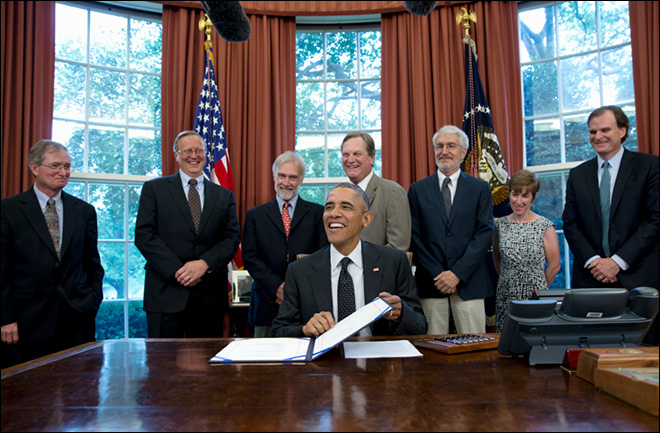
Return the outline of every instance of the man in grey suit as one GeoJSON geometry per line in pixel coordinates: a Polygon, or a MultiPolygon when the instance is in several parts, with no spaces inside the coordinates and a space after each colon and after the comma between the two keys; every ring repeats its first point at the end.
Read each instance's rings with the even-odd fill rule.
{"type": "Polygon", "coordinates": [[[143,187],[138,210],[135,232],[135,244],[146,259],[145,291],[143,309],[147,312],[148,334],[149,338],[222,337],[224,312],[228,309],[228,291],[227,266],[237,251],[240,237],[235,198],[232,192],[205,179],[203,169],[206,162],[206,144],[201,136],[193,131],[184,131],[177,136],[174,143],[174,151],[181,170],[175,174],[147,181],[143,187]]]}
{"type": "Polygon", "coordinates": [[[389,335],[424,334],[427,327],[409,264],[404,251],[359,240],[361,231],[371,223],[373,217],[369,209],[368,197],[360,188],[351,183],[342,183],[333,188],[327,198],[323,215],[323,222],[330,245],[289,265],[285,281],[284,299],[271,329],[271,337],[311,337],[320,335],[333,327],[344,315],[349,314],[379,296],[394,307],[387,315],[361,331],[359,335],[389,335]]]}
{"type": "Polygon", "coordinates": [[[341,145],[342,163],[345,172],[351,182],[361,187],[368,197],[370,210],[373,215],[373,222],[368,226],[363,228],[361,236],[362,240],[381,245],[388,245],[405,251],[409,249],[411,233],[411,217],[405,190],[396,182],[379,177],[372,171],[375,158],[375,144],[373,138],[367,133],[355,131],[346,135],[341,145]]]}
{"type": "Polygon", "coordinates": [[[488,251],[491,245],[493,228],[492,196],[488,183],[480,179],[465,174],[459,169],[468,149],[468,138],[462,130],[449,124],[440,129],[432,138],[438,171],[432,175],[412,184],[408,194],[413,225],[411,250],[416,267],[416,279],[430,334],[449,334],[449,303],[458,333],[474,333],[485,332],[485,321],[484,298],[494,295],[486,260],[488,251]]]}

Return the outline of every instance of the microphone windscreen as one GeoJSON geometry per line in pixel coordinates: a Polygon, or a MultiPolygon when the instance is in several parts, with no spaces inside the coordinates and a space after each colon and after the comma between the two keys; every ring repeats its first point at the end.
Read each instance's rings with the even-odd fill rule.
{"type": "Polygon", "coordinates": [[[404,1],[404,6],[410,13],[421,16],[425,16],[431,13],[435,8],[437,4],[437,1],[404,1]]]}
{"type": "Polygon", "coordinates": [[[222,38],[229,42],[241,42],[245,41],[250,37],[251,31],[251,25],[239,1],[201,1],[202,4],[211,22],[218,33],[222,38]]]}

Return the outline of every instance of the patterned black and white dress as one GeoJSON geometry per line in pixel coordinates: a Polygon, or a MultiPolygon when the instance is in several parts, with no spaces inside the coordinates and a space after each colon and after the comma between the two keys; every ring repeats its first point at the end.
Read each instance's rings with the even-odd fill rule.
{"type": "Polygon", "coordinates": [[[543,244],[543,237],[548,228],[553,226],[552,222],[542,216],[531,222],[527,223],[514,223],[506,217],[496,219],[495,224],[498,234],[500,257],[500,274],[497,286],[496,303],[496,331],[501,333],[508,310],[509,304],[512,300],[528,300],[536,289],[546,289],[545,267],[546,259],[543,244]]]}

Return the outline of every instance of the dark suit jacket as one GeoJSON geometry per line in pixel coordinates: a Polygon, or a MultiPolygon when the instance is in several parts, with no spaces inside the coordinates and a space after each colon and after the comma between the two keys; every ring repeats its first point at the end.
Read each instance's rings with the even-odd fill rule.
{"type": "Polygon", "coordinates": [[[42,343],[48,341],[52,348],[58,347],[51,339],[59,332],[58,323],[78,319],[88,327],[88,338],[78,344],[94,340],[94,319],[103,297],[102,285],[104,273],[97,247],[97,219],[94,207],[87,203],[64,192],[61,195],[63,209],[61,257],[58,258],[34,189],[30,189],[24,192],[2,200],[1,209],[2,242],[1,265],[1,325],[18,322],[19,341],[42,343]]]}
{"type": "Polygon", "coordinates": [[[234,193],[205,179],[204,184],[204,204],[198,234],[195,233],[191,215],[179,173],[170,176],[158,178],[145,183],[141,194],[135,230],[135,244],[146,259],[145,291],[143,309],[148,312],[165,313],[180,313],[186,306],[191,290],[202,291],[206,308],[210,310],[223,311],[228,307],[227,278],[227,267],[238,249],[240,235],[234,193]],[[202,259],[209,265],[209,270],[199,283],[191,288],[182,287],[173,276],[187,261],[202,259]]]}
{"type": "Polygon", "coordinates": [[[458,296],[464,300],[479,299],[494,295],[486,260],[487,254],[492,242],[493,223],[492,206],[492,196],[488,183],[480,179],[461,173],[459,177],[449,220],[447,220],[438,178],[438,172],[411,185],[408,193],[412,222],[412,234],[411,249],[416,267],[416,279],[420,298],[447,297],[435,288],[433,278],[445,270],[451,270],[461,281],[458,286],[458,296]]]}
{"type": "MultiPolygon", "coordinates": [[[[277,200],[269,202],[251,209],[246,214],[243,232],[242,255],[245,267],[253,279],[248,319],[248,323],[259,326],[270,326],[277,315],[280,306],[275,302],[277,289],[284,281],[288,265],[287,260],[287,244],[284,227],[277,200]]],[[[289,262],[295,261],[297,254],[310,254],[329,244],[328,243],[322,220],[323,206],[306,201],[299,197],[296,206],[291,223],[288,245],[289,262]]]]}
{"type": "MultiPolygon", "coordinates": [[[[628,270],[620,272],[618,276],[620,284],[624,287],[630,289],[641,286],[649,286],[658,289],[659,273],[658,263],[659,227],[659,160],[658,156],[624,150],[611,201],[609,242],[611,255],[617,254],[631,266],[628,270]]],[[[566,189],[566,202],[562,217],[564,234],[574,257],[572,280],[572,287],[599,287],[599,283],[584,266],[587,260],[596,255],[603,257],[600,200],[599,195],[597,158],[593,158],[570,171],[566,189]]]]}
{"type": "MultiPolygon", "coordinates": [[[[404,252],[395,248],[373,244],[361,240],[363,258],[365,302],[369,302],[381,292],[386,291],[401,298],[403,307],[401,321],[397,322],[380,319],[371,325],[372,335],[420,335],[426,333],[427,323],[420,303],[409,263],[404,252]]],[[[285,284],[284,299],[280,307],[279,313],[271,328],[271,337],[303,337],[302,329],[315,313],[324,311],[333,312],[332,299],[330,257],[329,245],[312,255],[303,258],[290,265],[287,271],[285,284]]]]}

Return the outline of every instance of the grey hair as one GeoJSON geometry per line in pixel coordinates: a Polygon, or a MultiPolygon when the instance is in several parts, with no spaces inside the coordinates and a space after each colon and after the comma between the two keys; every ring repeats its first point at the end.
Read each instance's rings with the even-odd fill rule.
{"type": "Polygon", "coordinates": [[[193,135],[198,136],[202,141],[205,150],[207,149],[207,145],[205,140],[204,139],[200,134],[195,131],[190,130],[186,130],[179,133],[176,137],[174,141],[173,147],[173,151],[176,152],[178,151],[178,144],[180,139],[186,136],[193,135]]]}
{"type": "Polygon", "coordinates": [[[465,151],[468,149],[469,144],[469,140],[467,136],[463,130],[453,125],[445,125],[436,132],[433,137],[432,140],[433,147],[435,148],[437,143],[436,142],[437,137],[443,134],[450,134],[458,136],[461,148],[465,151]]]}
{"type": "Polygon", "coordinates": [[[294,162],[298,169],[301,179],[303,178],[306,171],[306,165],[302,157],[296,152],[290,151],[286,151],[278,156],[274,162],[272,166],[272,171],[274,176],[276,176],[277,172],[281,165],[287,162],[294,162]]]}
{"type": "Polygon", "coordinates": [[[68,153],[68,151],[66,147],[59,143],[51,140],[40,140],[30,148],[28,155],[28,165],[33,162],[39,165],[43,162],[44,156],[47,152],[62,150],[68,153]]]}
{"type": "Polygon", "coordinates": [[[375,144],[374,140],[371,135],[365,132],[358,131],[354,131],[347,134],[344,138],[340,147],[340,151],[343,151],[343,144],[350,139],[359,137],[363,139],[365,144],[365,148],[369,157],[375,157],[375,144]]]}

